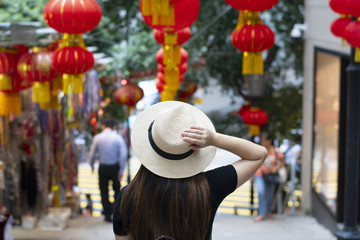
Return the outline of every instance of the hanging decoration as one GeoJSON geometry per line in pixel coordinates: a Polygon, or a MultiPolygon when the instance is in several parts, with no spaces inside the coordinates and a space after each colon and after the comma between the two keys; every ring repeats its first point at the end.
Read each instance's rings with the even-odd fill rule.
{"type": "MultiPolygon", "coordinates": [[[[345,4],[344,2],[343,5],[345,5],[347,12],[348,16],[352,16],[356,18],[356,20],[349,23],[346,27],[344,33],[344,37],[350,45],[354,47],[355,48],[354,61],[356,62],[360,62],[360,41],[359,43],[360,37],[360,32],[359,28],[360,24],[360,8],[359,10],[360,5],[359,1],[349,0],[347,0],[345,4]]],[[[335,5],[339,8],[340,10],[340,6],[335,5]]],[[[344,11],[346,10],[341,10],[344,11]]]]}
{"type": "Polygon", "coordinates": [[[32,53],[24,54],[19,60],[17,66],[17,70],[20,76],[25,79],[29,81],[34,83],[33,88],[33,102],[46,103],[50,102],[51,95],[50,82],[59,77],[60,77],[60,73],[56,71],[53,67],[51,63],[51,58],[53,53],[46,48],[34,47],[32,53]]]}
{"type": "Polygon", "coordinates": [[[127,118],[129,115],[131,110],[135,108],[138,101],[139,101],[143,98],[144,94],[143,90],[137,85],[133,83],[126,83],[128,84],[124,85],[116,90],[113,97],[116,102],[121,105],[126,105],[127,107],[127,118]]]}
{"type": "Polygon", "coordinates": [[[189,100],[194,94],[197,91],[198,87],[197,83],[193,82],[187,82],[187,83],[180,87],[178,94],[178,99],[179,101],[188,102],[189,100]]]}
{"type": "Polygon", "coordinates": [[[183,48],[179,46],[175,46],[174,49],[179,49],[179,51],[176,51],[172,54],[162,48],[157,51],[156,56],[156,60],[158,63],[158,71],[164,75],[164,80],[165,84],[163,86],[163,91],[161,91],[161,101],[171,100],[175,99],[178,90],[180,86],[181,81],[184,77],[184,75],[187,69],[187,65],[188,55],[187,51],[183,48]]]}
{"type": "Polygon", "coordinates": [[[268,27],[262,23],[259,12],[247,11],[243,11],[245,16],[246,21],[244,22],[239,21],[236,27],[231,36],[231,41],[235,47],[243,52],[243,61],[242,74],[263,74],[263,64],[262,51],[266,50],[272,47],[274,43],[275,39],[275,35],[273,31],[268,27]]]}
{"type": "Polygon", "coordinates": [[[9,76],[11,80],[11,89],[7,90],[4,90],[0,91],[0,116],[10,116],[11,114],[16,115],[20,115],[21,113],[21,100],[20,91],[21,91],[32,86],[30,82],[26,80],[21,78],[17,72],[13,72],[9,76]]]}
{"type": "Polygon", "coordinates": [[[0,52],[0,90],[10,90],[12,85],[11,84],[11,78],[9,74],[15,71],[16,69],[16,60],[17,60],[15,55],[7,52],[0,52]]]}
{"type": "MultiPolygon", "coordinates": [[[[145,23],[154,29],[154,37],[157,42],[164,46],[157,53],[156,58],[160,66],[157,66],[163,71],[164,77],[164,81],[157,80],[156,85],[161,91],[161,101],[171,100],[175,99],[178,90],[180,86],[180,80],[184,78],[185,68],[184,65],[180,71],[180,65],[184,63],[183,58],[184,56],[185,49],[181,48],[181,45],[188,41],[191,35],[190,27],[196,20],[200,10],[200,2],[197,0],[162,0],[158,1],[144,0],[140,0],[140,10],[144,19],[145,23]]],[[[186,62],[188,56],[186,56],[186,62]]]]}
{"type": "Polygon", "coordinates": [[[255,107],[250,107],[250,110],[245,111],[242,115],[243,122],[248,125],[249,125],[249,130],[251,135],[256,136],[260,135],[260,126],[261,126],[267,123],[268,119],[268,117],[267,113],[263,110],[259,108],[255,107]]]}
{"type": "Polygon", "coordinates": [[[52,59],[52,63],[55,69],[63,74],[63,90],[66,95],[69,90],[74,93],[81,93],[83,89],[82,85],[83,81],[83,74],[94,66],[94,59],[92,53],[86,50],[85,44],[81,34],[93,30],[99,23],[101,19],[102,11],[98,3],[94,0],[64,0],[60,1],[56,0],[50,0],[45,6],[43,13],[45,21],[49,26],[61,33],[64,33],[62,41],[58,49],[54,53],[52,59]]]}
{"type": "Polygon", "coordinates": [[[0,85],[0,116],[21,115],[21,102],[20,91],[28,88],[32,86],[31,82],[21,78],[18,73],[16,68],[18,60],[24,54],[28,53],[28,48],[24,45],[13,45],[12,47],[4,49],[0,54],[0,72],[1,70],[0,79],[3,75],[3,77],[0,81],[4,81],[0,85]]]}
{"type": "MultiPolygon", "coordinates": [[[[250,81],[263,78],[264,68],[263,63],[262,52],[272,47],[275,41],[275,34],[268,26],[264,25],[259,13],[270,9],[277,4],[279,0],[249,0],[245,1],[239,0],[225,0],[225,2],[235,9],[239,10],[238,22],[231,36],[232,45],[243,52],[242,67],[242,74],[244,75],[244,79],[250,81]]],[[[260,126],[266,123],[268,118],[266,112],[250,105],[249,103],[239,110],[239,113],[242,117],[245,124],[249,125],[250,133],[255,136],[260,134],[260,126]]]]}
{"type": "Polygon", "coordinates": [[[331,25],[330,29],[333,34],[338,37],[342,38],[342,46],[345,46],[346,44],[345,30],[348,25],[349,25],[351,21],[351,17],[350,12],[347,7],[348,3],[347,4],[347,0],[329,0],[329,4],[332,10],[337,13],[340,14],[340,17],[334,20],[331,25]]]}

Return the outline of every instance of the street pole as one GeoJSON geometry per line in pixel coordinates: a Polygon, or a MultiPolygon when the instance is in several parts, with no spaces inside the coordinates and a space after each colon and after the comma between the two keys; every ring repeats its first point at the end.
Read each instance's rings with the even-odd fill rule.
{"type": "Polygon", "coordinates": [[[345,193],[344,204],[345,202],[344,211],[344,225],[342,230],[336,233],[338,240],[360,240],[360,235],[357,226],[357,212],[358,214],[357,205],[359,204],[358,197],[359,177],[357,172],[359,168],[358,166],[359,162],[359,152],[358,150],[360,142],[359,136],[360,132],[359,122],[360,112],[360,99],[359,95],[360,85],[360,64],[354,62],[355,49],[351,47],[350,63],[346,70],[347,72],[347,92],[346,127],[346,143],[345,166],[345,193]]]}

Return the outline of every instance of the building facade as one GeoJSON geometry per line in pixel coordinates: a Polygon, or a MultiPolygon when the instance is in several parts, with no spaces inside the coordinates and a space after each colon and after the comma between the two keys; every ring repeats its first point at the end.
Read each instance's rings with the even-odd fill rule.
{"type": "MultiPolygon", "coordinates": [[[[303,101],[303,143],[302,186],[303,193],[302,206],[303,210],[313,214],[318,220],[335,234],[344,221],[345,171],[346,139],[347,75],[346,70],[350,60],[350,47],[345,45],[341,38],[335,37],[330,30],[330,25],[339,15],[332,11],[327,0],[305,0],[305,8],[304,55],[304,78],[303,101]]],[[[354,179],[357,185],[357,189],[360,189],[359,181],[360,171],[359,157],[356,158],[358,179],[354,179]]],[[[358,224],[360,217],[360,201],[358,197],[357,206],[358,224]]]]}

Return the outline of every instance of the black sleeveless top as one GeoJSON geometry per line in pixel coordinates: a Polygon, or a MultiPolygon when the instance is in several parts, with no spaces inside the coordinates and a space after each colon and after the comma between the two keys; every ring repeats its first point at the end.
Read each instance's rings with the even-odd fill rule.
{"type": "MultiPolygon", "coordinates": [[[[226,196],[230,194],[236,189],[237,183],[237,176],[235,168],[231,165],[220,167],[203,173],[208,182],[211,194],[212,213],[210,221],[205,240],[210,240],[211,238],[212,227],[217,209],[226,196]]],[[[116,201],[114,209],[113,218],[113,230],[115,234],[120,236],[123,235],[123,224],[121,219],[120,210],[120,205],[122,196],[126,188],[126,185],[121,191],[116,201]]]]}

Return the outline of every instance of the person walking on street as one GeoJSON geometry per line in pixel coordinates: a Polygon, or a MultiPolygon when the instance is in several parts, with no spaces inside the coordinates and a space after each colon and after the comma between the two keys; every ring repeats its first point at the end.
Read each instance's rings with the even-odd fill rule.
{"type": "Polygon", "coordinates": [[[254,181],[258,196],[258,216],[253,220],[257,221],[261,221],[266,219],[266,217],[271,218],[275,218],[271,212],[271,208],[273,200],[276,183],[270,181],[266,179],[266,175],[271,173],[276,175],[281,167],[285,164],[283,155],[279,149],[275,148],[273,141],[274,141],[273,137],[267,132],[263,132],[260,136],[260,141],[261,145],[267,149],[267,155],[266,159],[263,164],[256,172],[254,177],[254,181]]]}
{"type": "Polygon", "coordinates": [[[114,192],[114,199],[116,199],[119,194],[121,186],[120,184],[127,159],[127,148],[121,135],[117,134],[113,129],[115,125],[115,120],[109,119],[104,121],[103,131],[94,137],[90,150],[89,158],[92,171],[94,171],[94,163],[97,158],[99,161],[99,167],[98,171],[100,192],[103,209],[103,213],[107,222],[112,222],[113,205],[109,199],[109,189],[108,191],[109,182],[111,179],[114,192]]]}
{"type": "Polygon", "coordinates": [[[266,148],[244,139],[217,133],[210,119],[197,108],[186,103],[174,101],[164,101],[151,106],[140,114],[133,125],[131,136],[132,145],[135,155],[142,164],[134,179],[122,189],[115,205],[113,217],[113,230],[117,240],[178,239],[188,239],[207,240],[211,239],[212,227],[216,211],[224,198],[248,180],[262,164],[267,155],[266,148]],[[240,159],[231,164],[203,172],[213,159],[216,152],[216,148],[220,148],[236,154],[240,159]]]}

